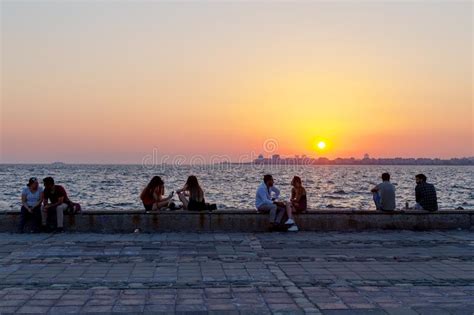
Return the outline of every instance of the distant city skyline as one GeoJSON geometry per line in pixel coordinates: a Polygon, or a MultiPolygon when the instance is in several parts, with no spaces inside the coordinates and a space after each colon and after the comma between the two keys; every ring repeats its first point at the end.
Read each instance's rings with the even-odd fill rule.
{"type": "Polygon", "coordinates": [[[199,156],[209,161],[213,156],[225,155],[236,161],[252,154],[274,152],[286,156],[301,154],[331,158],[369,155],[383,157],[462,157],[474,155],[473,102],[473,3],[469,1],[265,1],[261,2],[83,1],[0,1],[1,79],[0,163],[50,163],[56,161],[71,163],[139,163],[157,151],[159,156],[184,156],[187,160],[199,156]],[[276,149],[263,150],[268,139],[276,139],[276,149]]]}
{"type": "Polygon", "coordinates": [[[351,158],[340,158],[330,159],[323,157],[312,157],[304,155],[296,155],[293,157],[285,157],[275,154],[266,157],[262,153],[253,162],[254,164],[269,165],[275,164],[276,165],[474,165],[474,157],[466,157],[446,159],[421,157],[415,158],[404,158],[400,157],[386,158],[376,158],[372,157],[368,154],[366,154],[361,158],[349,157],[351,158]]]}
{"type": "Polygon", "coordinates": [[[161,165],[173,165],[177,166],[184,165],[197,165],[230,164],[290,165],[474,165],[474,156],[446,158],[428,157],[373,157],[367,154],[362,157],[343,157],[329,158],[322,156],[309,156],[304,154],[291,156],[283,156],[279,154],[266,155],[262,154],[256,155],[252,154],[243,156],[239,159],[232,159],[229,155],[222,154],[211,156],[207,159],[202,156],[196,156],[186,157],[181,155],[171,156],[166,155],[164,156],[146,156],[140,162],[122,163],[98,162],[66,162],[62,161],[42,162],[35,163],[7,162],[0,163],[0,165],[19,164],[39,164],[59,166],[71,164],[120,164],[141,165],[152,168],[161,165]]]}

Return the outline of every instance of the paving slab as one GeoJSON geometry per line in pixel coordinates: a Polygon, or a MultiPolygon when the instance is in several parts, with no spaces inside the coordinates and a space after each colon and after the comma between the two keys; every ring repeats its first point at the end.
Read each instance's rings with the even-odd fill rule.
{"type": "Polygon", "coordinates": [[[414,232],[410,231],[371,231],[363,232],[237,233],[233,234],[215,233],[107,234],[0,234],[0,314],[167,314],[171,313],[220,314],[386,314],[394,315],[449,314],[472,315],[474,311],[474,238],[471,231],[414,232]]]}

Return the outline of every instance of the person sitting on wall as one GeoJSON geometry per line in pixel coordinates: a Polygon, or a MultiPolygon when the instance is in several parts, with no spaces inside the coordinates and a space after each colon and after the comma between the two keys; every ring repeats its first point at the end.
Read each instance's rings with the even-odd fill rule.
{"type": "Polygon", "coordinates": [[[64,231],[64,211],[68,209],[71,204],[66,191],[61,185],[56,185],[54,179],[51,177],[47,177],[43,179],[44,189],[44,208],[42,212],[42,224],[44,228],[46,228],[49,216],[55,213],[56,217],[56,232],[60,233],[64,231]]]}
{"type": "Polygon", "coordinates": [[[374,187],[371,191],[373,193],[373,197],[377,210],[388,211],[392,211],[396,209],[396,198],[395,187],[390,181],[390,173],[383,173],[381,177],[383,182],[374,187]]]}
{"type": "Polygon", "coordinates": [[[32,232],[39,232],[41,225],[41,208],[44,196],[43,189],[39,187],[39,183],[36,177],[33,177],[29,179],[27,186],[23,188],[21,195],[22,205],[21,210],[21,214],[19,228],[19,232],[23,234],[26,223],[31,217],[33,224],[32,232]]]}
{"type": "Polygon", "coordinates": [[[191,174],[188,178],[186,183],[182,189],[176,191],[180,200],[183,204],[183,208],[186,210],[199,211],[206,210],[207,208],[205,201],[204,194],[203,190],[199,184],[197,177],[191,174]]]}
{"type": "Polygon", "coordinates": [[[165,191],[164,185],[164,181],[158,176],[154,176],[148,184],[143,190],[140,196],[143,204],[146,211],[154,211],[169,207],[173,197],[174,191],[168,197],[164,197],[165,191]]]}
{"type": "Polygon", "coordinates": [[[427,177],[423,174],[419,174],[415,176],[416,181],[416,185],[415,192],[416,202],[415,209],[420,210],[433,211],[437,211],[438,209],[437,193],[434,185],[427,183],[427,177]]]}
{"type": "MultiPolygon", "coordinates": [[[[258,212],[269,213],[270,217],[269,220],[272,228],[279,226],[283,221],[283,219],[287,210],[287,206],[285,202],[279,201],[277,200],[280,194],[280,190],[274,186],[274,180],[272,176],[268,174],[264,176],[263,181],[257,189],[256,194],[256,199],[255,204],[258,212]]],[[[293,225],[288,228],[288,231],[297,231],[298,229],[296,225],[293,225]]]]}

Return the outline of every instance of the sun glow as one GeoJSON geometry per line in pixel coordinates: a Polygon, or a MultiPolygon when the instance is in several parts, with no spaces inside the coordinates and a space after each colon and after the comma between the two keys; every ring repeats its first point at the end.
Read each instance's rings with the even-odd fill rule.
{"type": "Polygon", "coordinates": [[[326,143],[323,141],[321,141],[317,143],[317,145],[318,149],[323,150],[326,148],[326,143]]]}

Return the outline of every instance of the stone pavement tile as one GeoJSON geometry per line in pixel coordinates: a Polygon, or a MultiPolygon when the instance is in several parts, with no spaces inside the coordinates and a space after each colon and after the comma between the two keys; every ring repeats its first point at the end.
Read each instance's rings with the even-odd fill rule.
{"type": "Polygon", "coordinates": [[[343,303],[316,303],[317,307],[322,310],[341,310],[348,309],[347,305],[346,305],[343,303]]]}
{"type": "Polygon", "coordinates": [[[296,304],[292,303],[268,303],[269,308],[274,312],[289,311],[299,311],[300,309],[296,304]]]}
{"type": "Polygon", "coordinates": [[[146,304],[175,304],[176,298],[174,295],[168,295],[166,294],[161,296],[159,295],[148,297],[146,301],[146,304]]]}
{"type": "Polygon", "coordinates": [[[44,314],[48,312],[50,308],[49,306],[23,306],[19,308],[17,312],[19,314],[44,314]]]}
{"type": "Polygon", "coordinates": [[[231,296],[231,288],[229,287],[224,287],[220,288],[220,287],[218,288],[206,288],[205,287],[204,292],[207,297],[211,297],[217,295],[226,295],[231,296]]]}
{"type": "Polygon", "coordinates": [[[406,307],[398,307],[396,308],[384,308],[385,312],[389,314],[390,315],[419,315],[417,312],[410,308],[406,307]]]}
{"type": "Polygon", "coordinates": [[[252,286],[250,287],[232,287],[232,291],[234,294],[237,293],[250,293],[257,292],[257,288],[256,288],[252,286]]]}
{"type": "Polygon", "coordinates": [[[377,303],[378,307],[378,308],[387,309],[394,309],[401,308],[403,307],[403,303],[399,302],[401,303],[392,302],[390,302],[385,303],[377,303]]]}
{"type": "Polygon", "coordinates": [[[80,306],[54,306],[49,310],[48,314],[60,315],[65,314],[76,314],[80,312],[81,308],[80,306]]]}
{"type": "Polygon", "coordinates": [[[206,313],[210,315],[240,315],[241,313],[237,310],[224,310],[226,311],[218,310],[210,310],[206,312],[206,313]]]}
{"type": "Polygon", "coordinates": [[[143,312],[145,306],[143,305],[115,305],[112,310],[113,313],[139,313],[143,312]]]}
{"type": "Polygon", "coordinates": [[[45,292],[40,291],[34,295],[34,298],[37,299],[51,299],[55,300],[60,298],[63,296],[64,292],[49,292],[51,291],[45,292]]]}
{"type": "Polygon", "coordinates": [[[100,306],[94,305],[96,306],[86,306],[81,309],[81,313],[111,313],[113,309],[113,306],[100,306]]]}
{"type": "Polygon", "coordinates": [[[210,298],[205,300],[208,305],[215,304],[230,304],[235,303],[233,302],[237,300],[236,299],[230,298],[210,298]]]}
{"type": "Polygon", "coordinates": [[[272,314],[272,312],[270,310],[266,309],[241,309],[239,313],[239,314],[244,315],[260,315],[260,314],[264,315],[268,314],[272,314]]]}
{"type": "Polygon", "coordinates": [[[351,309],[348,309],[344,310],[324,310],[321,312],[325,315],[387,315],[387,314],[384,310],[378,309],[359,310],[351,309]]]}
{"type": "Polygon", "coordinates": [[[44,300],[30,299],[23,305],[28,306],[50,306],[54,305],[57,301],[58,300],[44,300]]]}
{"type": "Polygon", "coordinates": [[[175,305],[173,304],[160,304],[156,305],[149,305],[145,306],[144,311],[145,313],[160,312],[170,312],[170,313],[174,312],[175,308],[175,305]]]}
{"type": "Polygon", "coordinates": [[[7,314],[12,314],[19,308],[17,307],[0,307],[0,314],[4,315],[7,314]]]}
{"type": "Polygon", "coordinates": [[[20,288],[13,290],[9,291],[5,290],[3,292],[3,298],[10,299],[15,299],[15,297],[31,297],[37,293],[37,290],[29,290],[19,289],[20,288]]]}
{"type": "Polygon", "coordinates": [[[116,304],[118,306],[141,306],[145,305],[145,299],[143,298],[132,298],[124,299],[122,298],[118,300],[116,304]]]}
{"type": "Polygon", "coordinates": [[[204,303],[204,299],[200,298],[178,298],[176,301],[176,305],[191,305],[202,304],[204,303]]]}
{"type": "Polygon", "coordinates": [[[222,303],[224,304],[208,304],[207,309],[210,311],[217,311],[224,312],[237,310],[237,308],[235,305],[226,303],[222,303]]]}
{"type": "Polygon", "coordinates": [[[461,308],[457,308],[457,307],[455,308],[446,308],[447,311],[452,315],[470,315],[474,314],[474,307],[461,308]]]}
{"type": "Polygon", "coordinates": [[[112,298],[110,299],[96,299],[94,296],[94,298],[86,302],[85,307],[94,306],[113,306],[116,302],[116,300],[112,298]]]}
{"type": "Polygon", "coordinates": [[[187,304],[185,305],[176,305],[175,310],[177,312],[192,312],[207,311],[207,309],[205,305],[201,304],[187,304]]]}
{"type": "Polygon", "coordinates": [[[15,300],[11,299],[6,299],[6,298],[0,300],[0,307],[15,307],[24,305],[27,301],[27,299],[17,299],[15,300]]]}
{"type": "Polygon", "coordinates": [[[376,306],[372,304],[368,303],[346,303],[350,309],[371,309],[376,308],[376,306]]]}
{"type": "MultiPolygon", "coordinates": [[[[83,290],[82,294],[74,293],[68,293],[63,295],[60,299],[61,300],[74,300],[79,301],[77,300],[84,301],[85,301],[89,299],[90,298],[90,294],[88,294],[87,290],[83,290]]],[[[36,297],[37,296],[33,297],[36,298],[36,297]]]]}
{"type": "Polygon", "coordinates": [[[55,306],[82,306],[86,303],[86,299],[59,299],[55,304],[55,306]]]}
{"type": "Polygon", "coordinates": [[[438,308],[434,306],[431,306],[427,307],[414,307],[414,309],[418,314],[423,315],[450,315],[449,311],[444,309],[438,308]]]}

